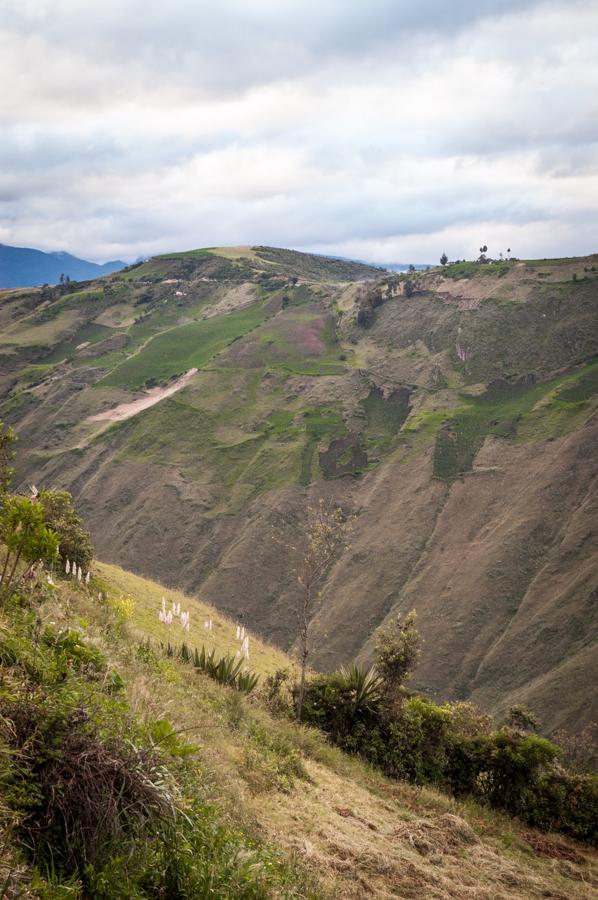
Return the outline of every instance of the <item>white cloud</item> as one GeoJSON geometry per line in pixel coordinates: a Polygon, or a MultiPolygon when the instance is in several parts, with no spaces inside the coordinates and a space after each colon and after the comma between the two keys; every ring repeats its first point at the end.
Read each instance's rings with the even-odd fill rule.
{"type": "Polygon", "coordinates": [[[475,252],[481,240],[519,243],[519,254],[572,253],[590,252],[598,227],[598,8],[591,2],[484,2],[449,5],[438,0],[377,0],[372,4],[288,0],[288,4],[223,0],[218,7],[189,0],[144,6],[139,0],[70,0],[14,2],[0,34],[0,73],[10,86],[0,105],[0,241],[68,250],[97,259],[219,243],[274,243],[389,261],[394,254],[409,262],[434,260],[444,248],[453,257],[475,252]]]}

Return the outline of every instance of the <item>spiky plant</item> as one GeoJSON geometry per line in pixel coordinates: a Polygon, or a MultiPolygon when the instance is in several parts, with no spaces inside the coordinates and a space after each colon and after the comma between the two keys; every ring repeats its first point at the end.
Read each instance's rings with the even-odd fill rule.
{"type": "Polygon", "coordinates": [[[339,671],[340,674],[353,697],[355,711],[372,710],[380,700],[382,696],[383,680],[374,667],[364,668],[352,663],[349,667],[342,666],[339,671]]]}

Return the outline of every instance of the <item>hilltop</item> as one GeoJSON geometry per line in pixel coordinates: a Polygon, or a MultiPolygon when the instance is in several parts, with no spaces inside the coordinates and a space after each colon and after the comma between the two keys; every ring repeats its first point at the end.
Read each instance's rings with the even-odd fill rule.
{"type": "Polygon", "coordinates": [[[273,535],[293,543],[310,501],[329,496],[356,517],[351,546],[329,573],[311,628],[318,668],[369,657],[378,627],[398,612],[416,608],[425,646],[414,684],[437,698],[469,698],[499,714],[516,702],[525,702],[540,716],[548,733],[563,726],[575,731],[598,716],[587,689],[597,648],[592,608],[598,589],[596,518],[598,351],[598,258],[462,263],[407,277],[356,263],[262,247],[206,249],[166,255],[91,282],[41,291],[11,291],[1,296],[0,415],[21,434],[19,479],[72,489],[102,557],[202,597],[287,650],[296,639],[294,562],[273,535]]]}

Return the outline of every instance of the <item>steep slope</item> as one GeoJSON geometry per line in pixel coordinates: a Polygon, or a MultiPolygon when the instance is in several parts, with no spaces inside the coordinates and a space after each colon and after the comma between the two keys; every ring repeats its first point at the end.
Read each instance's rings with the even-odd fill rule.
{"type": "Polygon", "coordinates": [[[264,247],[202,250],[156,258],[111,277],[42,298],[39,292],[12,292],[3,298],[0,383],[5,397],[0,412],[22,435],[20,479],[66,486],[74,492],[103,557],[202,596],[286,649],[296,638],[294,558],[283,546],[296,543],[309,502],[327,495],[356,517],[350,547],[330,570],[311,627],[316,665],[327,668],[370,652],[377,627],[396,612],[416,608],[426,644],[415,683],[439,697],[469,697],[498,712],[514,702],[529,702],[551,731],[564,725],[575,730],[598,715],[586,690],[596,643],[595,601],[598,584],[596,520],[596,400],[598,392],[598,259],[463,264],[406,278],[356,264],[264,247]]]}
{"type": "Polygon", "coordinates": [[[103,264],[98,264],[81,259],[65,252],[48,253],[30,248],[14,247],[0,244],[0,287],[4,288],[33,286],[47,283],[51,284],[58,283],[62,276],[75,280],[95,278],[124,268],[126,264],[119,260],[110,261],[103,264]]]}
{"type": "MultiPolygon", "coordinates": [[[[191,612],[191,629],[185,640],[214,646],[219,654],[236,648],[235,624],[198,599],[187,597],[110,565],[99,563],[94,568],[94,591],[60,585],[61,598],[42,609],[43,620],[83,631],[85,638],[97,642],[123,680],[125,695],[132,709],[146,721],[168,720],[181,736],[193,742],[205,797],[230,823],[233,834],[240,826],[258,842],[290,856],[296,866],[312,875],[312,889],[302,894],[292,882],[266,896],[298,896],[352,900],[359,898],[423,897],[441,899],[470,897],[474,900],[501,900],[548,897],[590,900],[597,882],[595,851],[560,837],[543,835],[497,813],[470,803],[459,803],[436,791],[390,780],[328,745],[321,734],[270,714],[266,705],[254,696],[247,699],[193,671],[175,658],[161,658],[151,665],[137,649],[141,640],[180,642],[180,627],[160,624],[157,615],[163,597],[191,612]],[[127,610],[126,620],[118,629],[106,630],[107,610],[127,610]],[[95,588],[101,585],[107,604],[95,601],[95,588]],[[207,634],[202,626],[206,618],[213,618],[213,630],[207,634]]],[[[250,666],[263,676],[291,662],[283,654],[250,635],[250,666]]]]}

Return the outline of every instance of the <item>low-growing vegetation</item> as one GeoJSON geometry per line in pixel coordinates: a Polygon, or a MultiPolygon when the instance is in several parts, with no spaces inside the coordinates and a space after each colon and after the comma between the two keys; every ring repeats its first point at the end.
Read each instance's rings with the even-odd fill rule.
{"type": "MultiPolygon", "coordinates": [[[[259,675],[251,671],[245,667],[245,662],[239,651],[236,656],[228,654],[217,657],[215,647],[208,651],[203,645],[200,652],[196,647],[192,651],[184,641],[179,647],[174,647],[169,643],[161,645],[161,649],[165,654],[167,658],[176,658],[185,663],[191,664],[197,671],[205,673],[219,683],[232,687],[243,693],[250,694],[259,683],[259,675]]],[[[147,650],[151,649],[151,644],[147,641],[141,645],[147,650]]]]}
{"type": "Polygon", "coordinates": [[[497,729],[489,718],[467,703],[438,704],[408,691],[403,684],[417,661],[419,640],[413,613],[381,633],[376,652],[376,669],[363,669],[356,666],[326,675],[316,675],[304,689],[303,720],[322,729],[343,750],[360,755],[393,778],[404,779],[420,785],[433,785],[458,797],[474,797],[480,802],[522,818],[531,825],[547,831],[559,831],[586,842],[598,841],[598,775],[570,771],[562,765],[560,747],[528,730],[537,724],[532,714],[520,706],[512,710],[509,723],[497,729]]]}

